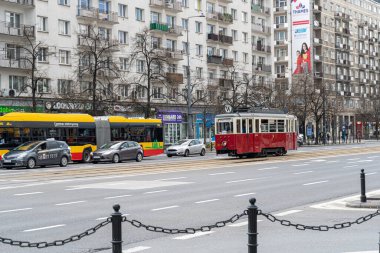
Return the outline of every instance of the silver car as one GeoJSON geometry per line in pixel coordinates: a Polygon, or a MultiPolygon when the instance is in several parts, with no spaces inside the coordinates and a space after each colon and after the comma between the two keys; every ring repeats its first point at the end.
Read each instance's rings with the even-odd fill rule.
{"type": "Polygon", "coordinates": [[[202,156],[204,156],[206,152],[206,148],[205,146],[200,140],[196,139],[186,139],[180,141],[173,145],[168,147],[166,151],[166,153],[168,157],[177,156],[182,156],[186,157],[193,154],[199,154],[202,156]]]}
{"type": "Polygon", "coordinates": [[[124,160],[135,160],[138,162],[142,162],[144,154],[143,150],[139,143],[132,141],[114,141],[105,144],[98,149],[92,153],[92,162],[95,163],[106,161],[110,161],[114,163],[118,163],[124,160]]]}

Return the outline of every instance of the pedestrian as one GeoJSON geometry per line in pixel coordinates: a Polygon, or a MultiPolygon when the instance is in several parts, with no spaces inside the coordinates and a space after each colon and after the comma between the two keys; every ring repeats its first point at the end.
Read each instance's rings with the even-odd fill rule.
{"type": "Polygon", "coordinates": [[[327,132],[327,143],[331,142],[330,141],[330,134],[331,133],[327,132]]]}

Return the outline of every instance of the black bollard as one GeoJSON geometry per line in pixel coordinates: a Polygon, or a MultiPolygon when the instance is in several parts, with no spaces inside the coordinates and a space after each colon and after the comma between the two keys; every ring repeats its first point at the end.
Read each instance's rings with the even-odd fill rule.
{"type": "Polygon", "coordinates": [[[251,205],[248,208],[248,253],[257,253],[257,246],[258,248],[257,239],[257,234],[258,236],[257,229],[257,221],[258,209],[256,205],[255,206],[256,199],[252,197],[249,201],[251,205]]]}
{"type": "Polygon", "coordinates": [[[114,211],[115,212],[111,214],[112,222],[112,253],[122,253],[122,215],[119,211],[120,209],[120,205],[117,204],[113,206],[114,211]]]}
{"type": "Polygon", "coordinates": [[[367,200],[366,193],[365,180],[365,176],[364,169],[362,169],[360,175],[361,188],[361,192],[360,201],[362,202],[366,202],[367,200]]]}

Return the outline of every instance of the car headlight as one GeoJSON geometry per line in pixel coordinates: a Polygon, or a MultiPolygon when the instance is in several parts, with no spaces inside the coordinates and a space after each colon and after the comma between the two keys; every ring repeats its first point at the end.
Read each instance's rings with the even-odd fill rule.
{"type": "Polygon", "coordinates": [[[90,155],[93,156],[93,152],[91,152],[90,155]]]}
{"type": "Polygon", "coordinates": [[[27,157],[27,153],[23,153],[19,155],[16,157],[16,159],[20,159],[25,157],[26,155],[27,157]]]}
{"type": "Polygon", "coordinates": [[[113,152],[111,151],[107,151],[102,154],[104,155],[109,155],[113,152]]]}

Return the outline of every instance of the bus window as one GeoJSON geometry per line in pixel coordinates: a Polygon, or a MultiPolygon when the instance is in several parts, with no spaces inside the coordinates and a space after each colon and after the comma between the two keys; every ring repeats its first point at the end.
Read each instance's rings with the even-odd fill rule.
{"type": "Polygon", "coordinates": [[[270,120],[269,123],[269,131],[272,132],[276,132],[276,120],[270,120]]]}
{"type": "Polygon", "coordinates": [[[249,126],[248,129],[249,133],[253,133],[253,119],[249,119],[248,122],[249,126]]]}
{"type": "Polygon", "coordinates": [[[277,123],[277,128],[278,132],[284,132],[285,131],[284,124],[284,120],[278,120],[277,123]]]}
{"type": "Polygon", "coordinates": [[[261,132],[269,132],[269,124],[268,120],[266,120],[262,119],[261,122],[261,132]]]}
{"type": "Polygon", "coordinates": [[[237,119],[236,122],[236,129],[237,129],[236,133],[241,133],[241,119],[237,119]]]}
{"type": "Polygon", "coordinates": [[[258,119],[256,119],[255,122],[255,132],[259,133],[260,131],[260,126],[259,128],[260,124],[260,120],[258,119]]]}
{"type": "Polygon", "coordinates": [[[246,119],[242,119],[242,133],[246,133],[246,119]]]}

